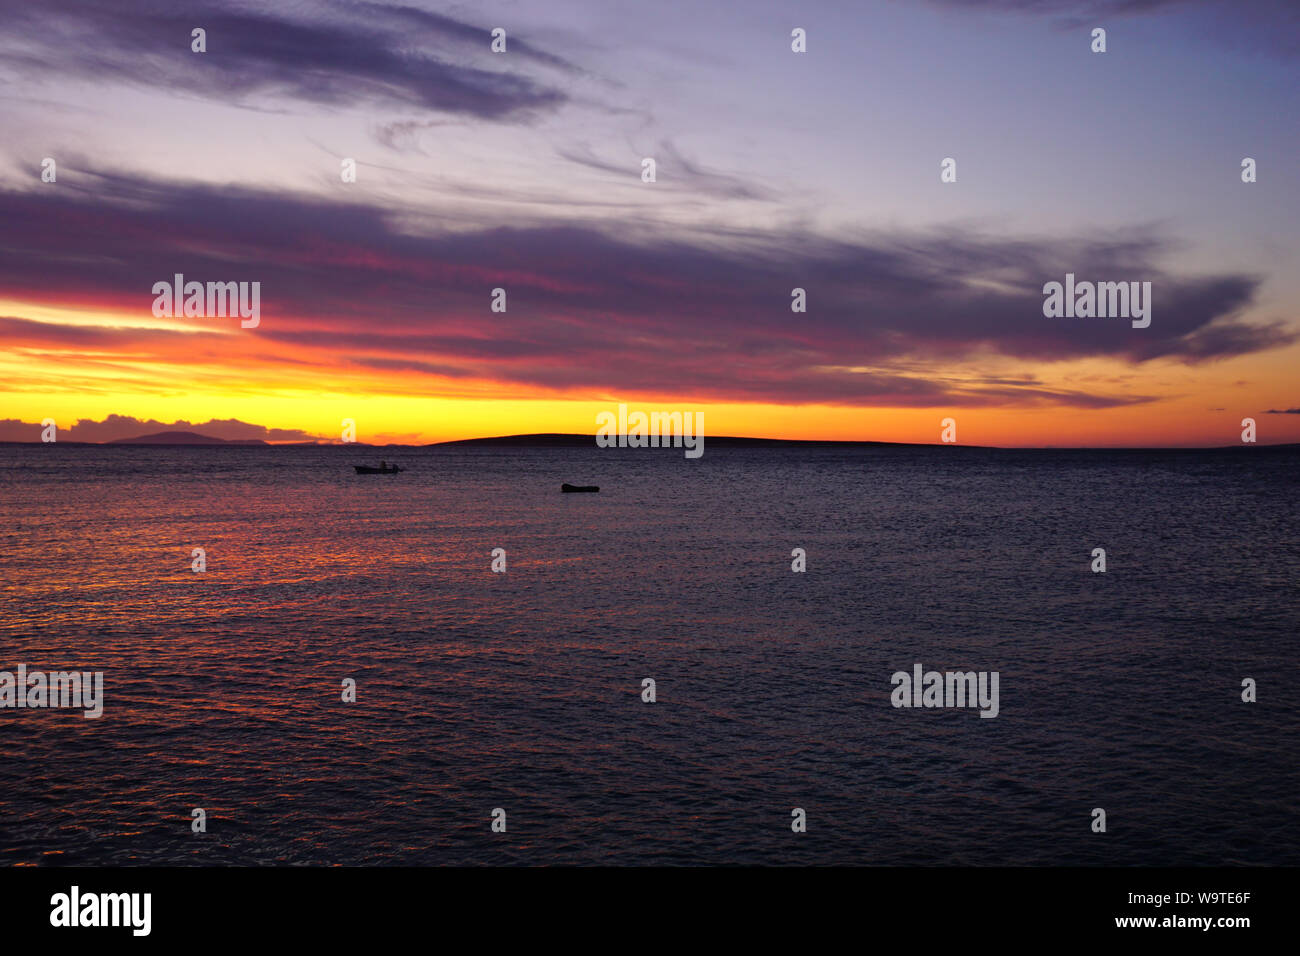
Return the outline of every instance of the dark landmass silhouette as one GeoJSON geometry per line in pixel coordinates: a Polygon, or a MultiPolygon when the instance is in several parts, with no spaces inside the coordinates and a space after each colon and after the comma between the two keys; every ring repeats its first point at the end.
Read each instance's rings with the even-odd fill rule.
{"type": "MultiPolygon", "coordinates": [[[[149,445],[158,446],[296,448],[393,449],[445,448],[482,446],[513,447],[595,448],[595,436],[573,433],[540,433],[464,439],[414,445],[410,444],[326,441],[267,442],[261,439],[223,439],[188,431],[166,431],[105,442],[59,441],[53,444],[65,446],[149,445]]],[[[1007,447],[974,445],[963,443],[909,443],[857,440],[788,439],[704,435],[704,449],[723,447],[742,448],[845,448],[917,449],[932,448],[975,451],[1029,452],[1037,451],[1130,453],[1173,452],[1250,452],[1300,450],[1300,443],[1245,443],[1220,446],[1169,446],[1161,447],[1061,446],[1007,447]]],[[[631,449],[656,451],[679,450],[679,446],[670,443],[666,446],[631,449]]],[[[27,442],[0,441],[0,445],[43,445],[41,441],[27,442]]]]}
{"type": "MultiPolygon", "coordinates": [[[[705,449],[721,447],[784,448],[812,447],[835,448],[863,448],[870,447],[900,449],[938,448],[1016,452],[1043,451],[1136,452],[1183,451],[1229,451],[1290,450],[1300,449],[1300,443],[1271,444],[1259,443],[1218,446],[1179,446],[1155,447],[1059,446],[1007,447],[974,445],[967,443],[916,443],[857,440],[781,439],[735,436],[712,436],[705,434],[703,441],[705,449]]],[[[466,439],[434,443],[416,447],[484,446],[595,447],[595,435],[560,433],[542,433],[466,439]]],[[[659,448],[648,450],[663,451],[666,447],[661,444],[659,448]]],[[[670,445],[669,450],[677,450],[676,445],[670,445]]]]}
{"type": "MultiPolygon", "coordinates": [[[[737,436],[712,436],[706,434],[702,440],[706,449],[713,446],[736,447],[793,447],[819,445],[849,447],[870,446],[877,447],[928,447],[927,443],[902,443],[860,440],[828,440],[760,438],[737,436]]],[[[519,435],[465,439],[433,443],[422,447],[441,447],[463,445],[504,445],[524,446],[535,445],[557,447],[594,447],[596,435],[570,433],[539,433],[519,435]]],[[[670,447],[677,447],[670,439],[668,443],[670,447]]],[[[990,447],[966,445],[962,447],[990,447]]]]}
{"type": "Polygon", "coordinates": [[[231,440],[218,438],[187,431],[165,431],[156,433],[129,438],[114,439],[103,444],[164,445],[246,445],[265,446],[269,444],[261,439],[249,439],[231,440]]]}

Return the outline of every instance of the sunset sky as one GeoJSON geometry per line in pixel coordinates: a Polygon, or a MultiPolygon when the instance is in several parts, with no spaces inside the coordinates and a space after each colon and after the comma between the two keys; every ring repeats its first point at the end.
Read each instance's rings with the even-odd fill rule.
{"type": "Polygon", "coordinates": [[[338,440],[342,419],[355,419],[359,441],[417,442],[531,432],[595,432],[595,414],[616,406],[704,412],[707,434],[938,442],[941,418],[956,418],[960,443],[1002,445],[1225,445],[1239,443],[1242,417],[1257,419],[1260,443],[1300,442],[1300,6],[1292,2],[937,0],[930,2],[490,2],[473,3],[0,2],[0,440],[39,441],[39,421],[55,418],[62,439],[100,441],[179,426],[231,438],[338,440]],[[1152,282],[1153,320],[1044,318],[1042,286],[1070,272],[1082,280],[1152,282]],[[179,273],[188,280],[260,282],[261,325],[245,330],[237,317],[154,317],[152,286],[179,273]],[[1107,53],[1090,52],[1092,28],[1107,29],[1107,53]],[[808,312],[791,313],[792,288],[807,289],[808,312]],[[1258,161],[1258,182],[1241,182],[1242,157],[1258,161]],[[490,52],[492,28],[506,29],[507,53],[490,52]],[[207,53],[191,53],[192,28],[206,29],[207,53]],[[939,182],[943,158],[956,159],[957,182],[939,182]],[[807,53],[790,51],[793,28],[807,30],[807,53]],[[656,159],[657,182],[641,182],[642,158],[656,159]],[[489,309],[495,287],[507,290],[507,312],[489,309]],[[57,182],[41,182],[44,158],[56,160],[57,182]],[[357,160],[357,182],[340,178],[344,158],[357,160]]]}

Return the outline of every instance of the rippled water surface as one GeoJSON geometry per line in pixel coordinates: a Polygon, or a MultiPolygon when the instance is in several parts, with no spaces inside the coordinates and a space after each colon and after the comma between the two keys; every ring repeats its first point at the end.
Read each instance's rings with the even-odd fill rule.
{"type": "Polygon", "coordinates": [[[87,721],[76,711],[0,709],[0,861],[7,863],[804,864],[1299,864],[1296,685],[1300,627],[1300,453],[1254,449],[1223,452],[1001,452],[951,448],[731,448],[709,447],[692,462],[677,451],[467,446],[381,452],[409,468],[401,476],[354,476],[351,466],[374,453],[344,448],[0,446],[0,669],[103,670],[104,717],[87,721]],[[920,661],[927,669],[999,671],[1001,713],[892,708],[890,676],[920,661]],[[600,495],[560,495],[561,481],[601,484],[600,495]],[[190,833],[192,807],[207,809],[208,833],[190,833]],[[808,811],[808,833],[790,832],[791,807],[808,811]],[[1258,681],[1259,703],[1240,701],[1242,678],[1258,681]],[[790,572],[792,547],[807,549],[807,573],[790,572]],[[1106,548],[1108,573],[1090,572],[1092,548],[1106,548]],[[1092,808],[1106,808],[1108,833],[1090,832],[1092,808]],[[489,832],[492,808],[507,810],[507,833],[489,832]],[[656,679],[658,703],[641,702],[642,678],[656,679]],[[492,574],[490,552],[505,548],[509,571],[492,574]],[[193,547],[206,549],[207,573],[190,571],[193,547]],[[357,703],[340,701],[342,679],[357,681],[357,703]]]}

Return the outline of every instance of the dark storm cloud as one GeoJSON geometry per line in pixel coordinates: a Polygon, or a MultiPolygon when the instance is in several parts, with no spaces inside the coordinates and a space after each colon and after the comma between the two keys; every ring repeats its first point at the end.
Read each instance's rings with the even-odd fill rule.
{"type": "Polygon", "coordinates": [[[280,5],[244,6],[213,1],[182,5],[154,0],[124,6],[114,0],[53,0],[40,3],[3,3],[4,37],[0,42],[0,60],[38,78],[75,75],[101,83],[123,82],[184,90],[197,95],[229,101],[259,95],[331,104],[381,103],[498,120],[517,119],[563,104],[566,95],[551,85],[512,70],[524,64],[575,74],[575,66],[512,37],[506,57],[490,53],[490,29],[417,9],[366,3],[338,3],[325,6],[280,5]],[[206,30],[207,53],[191,52],[191,29],[206,30]]]}
{"type": "MultiPolygon", "coordinates": [[[[149,317],[153,284],[180,272],[193,281],[260,281],[262,323],[257,330],[178,341],[176,332],[6,320],[0,328],[7,342],[29,348],[152,348],[181,362],[237,347],[261,363],[292,362],[488,380],[586,394],[636,391],[738,400],[896,405],[1058,403],[1097,408],[1147,399],[1048,389],[1028,374],[959,381],[934,374],[948,362],[992,356],[1029,363],[1099,357],[1135,364],[1163,357],[1191,364],[1277,348],[1297,339],[1285,324],[1244,321],[1261,280],[1250,275],[1182,276],[1160,268],[1168,246],[1158,236],[1100,236],[1087,239],[1001,238],[973,233],[884,233],[834,238],[805,232],[631,233],[595,224],[503,227],[414,235],[377,207],[310,197],[83,172],[62,177],[58,191],[0,192],[0,298],[99,307],[149,317]],[[1134,330],[1127,319],[1053,319],[1042,316],[1043,284],[1070,273],[1089,281],[1152,281],[1152,326],[1134,330]],[[508,312],[489,311],[491,289],[507,289],[508,312]],[[794,286],[808,290],[807,314],[789,309],[794,286]]],[[[208,333],[220,319],[188,319],[186,326],[208,333]]]]}

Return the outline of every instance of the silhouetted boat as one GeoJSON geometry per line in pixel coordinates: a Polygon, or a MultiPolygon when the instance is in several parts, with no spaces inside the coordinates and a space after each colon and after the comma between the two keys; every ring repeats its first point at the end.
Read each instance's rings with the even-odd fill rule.
{"type": "Polygon", "coordinates": [[[563,483],[561,487],[562,492],[566,493],[585,492],[599,492],[599,486],[578,486],[567,483],[563,483]]]}
{"type": "Polygon", "coordinates": [[[396,465],[376,467],[361,465],[353,465],[357,474],[393,474],[403,471],[404,469],[396,465]]]}

